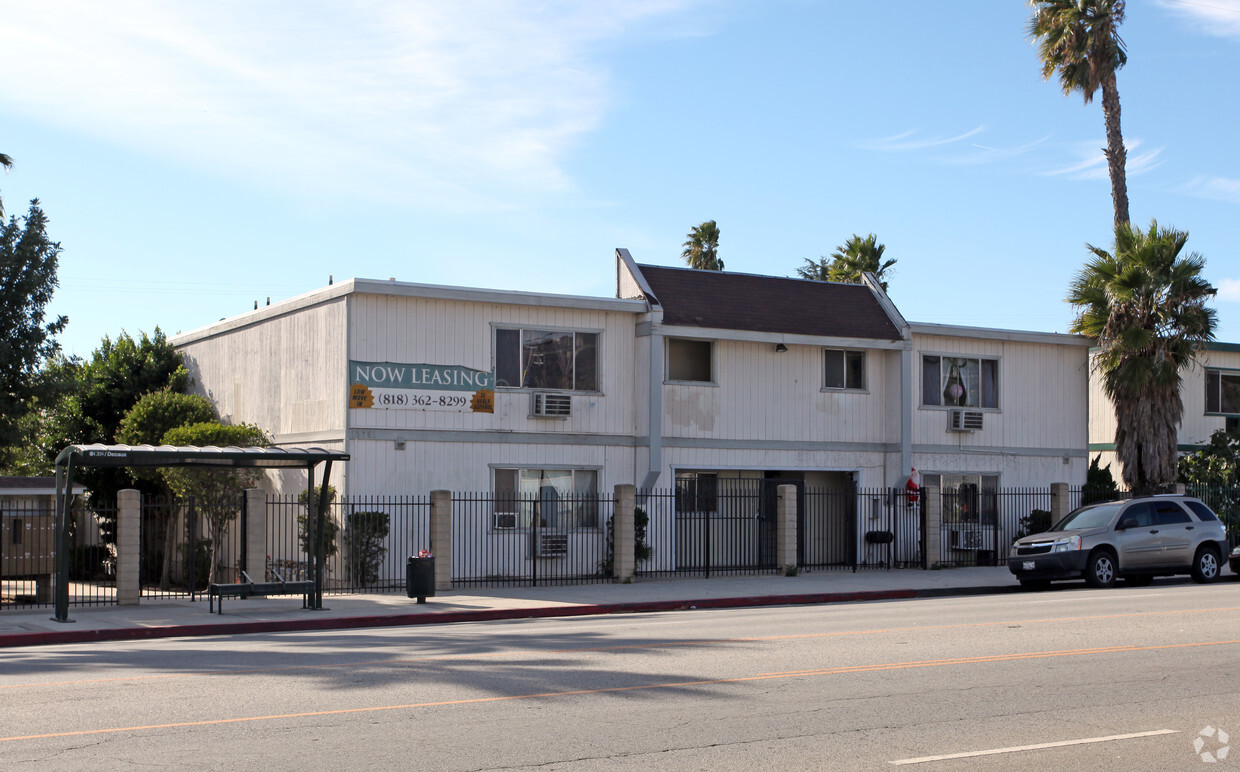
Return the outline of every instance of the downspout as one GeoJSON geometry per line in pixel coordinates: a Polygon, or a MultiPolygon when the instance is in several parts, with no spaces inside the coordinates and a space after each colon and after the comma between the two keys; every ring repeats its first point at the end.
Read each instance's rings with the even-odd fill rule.
{"type": "Polygon", "coordinates": [[[900,351],[900,415],[899,438],[900,470],[895,481],[888,482],[889,485],[897,485],[912,472],[912,427],[913,407],[917,394],[914,390],[914,368],[913,345],[910,326],[883,289],[881,283],[874,274],[867,272],[862,274],[863,282],[871,291],[880,305],[899,332],[902,344],[900,351]]]}
{"type": "Polygon", "coordinates": [[[647,429],[648,449],[648,469],[640,487],[645,490],[653,489],[657,483],[662,472],[663,444],[662,430],[663,358],[664,344],[661,330],[663,314],[661,307],[651,307],[650,314],[648,381],[648,425],[647,429]]]}

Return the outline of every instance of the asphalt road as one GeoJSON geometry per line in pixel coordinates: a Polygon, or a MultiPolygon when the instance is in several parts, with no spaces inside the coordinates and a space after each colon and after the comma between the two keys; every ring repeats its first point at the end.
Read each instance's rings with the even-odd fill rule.
{"type": "MultiPolygon", "coordinates": [[[[0,663],[0,768],[105,769],[140,767],[194,769],[793,769],[1195,769],[1201,752],[1224,755],[1231,731],[1240,740],[1240,582],[1205,586],[1187,584],[842,605],[727,610],[67,646],[6,650],[0,663]]],[[[1240,765],[1240,747],[1235,755],[1207,768],[1240,765]]]]}

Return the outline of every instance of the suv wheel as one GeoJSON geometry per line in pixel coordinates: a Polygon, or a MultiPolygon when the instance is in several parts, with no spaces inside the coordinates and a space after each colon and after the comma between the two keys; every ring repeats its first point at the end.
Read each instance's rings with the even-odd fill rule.
{"type": "Polygon", "coordinates": [[[1091,587],[1104,588],[1112,586],[1116,578],[1115,558],[1109,551],[1099,550],[1090,555],[1085,570],[1085,580],[1091,587]]]}
{"type": "Polygon", "coordinates": [[[1194,558],[1191,574],[1194,581],[1200,583],[1209,583],[1218,579],[1220,575],[1220,563],[1218,555],[1214,549],[1207,547],[1201,547],[1194,558]]]}

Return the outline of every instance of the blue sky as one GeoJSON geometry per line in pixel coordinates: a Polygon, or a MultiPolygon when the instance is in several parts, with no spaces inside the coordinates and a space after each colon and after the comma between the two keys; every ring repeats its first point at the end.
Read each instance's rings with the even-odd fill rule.
{"type": "MultiPolygon", "coordinates": [[[[1024,34],[1029,9],[1017,0],[845,2],[699,0],[363,2],[221,0],[213,3],[65,0],[6,5],[0,30],[0,148],[17,162],[0,183],[7,212],[21,215],[29,199],[39,197],[64,250],[53,311],[71,318],[62,342],[67,352],[88,357],[105,334],[188,330],[349,277],[589,295],[614,295],[613,249],[627,246],[640,262],[677,266],[688,228],[710,218],[721,227],[721,256],[730,271],[792,276],[804,259],[828,255],[852,234],[876,233],[896,263],[889,293],[909,321],[1065,332],[1073,315],[1062,299],[1090,244],[1110,247],[1112,216],[1101,109],[1041,80],[1036,52],[1024,34]]],[[[1219,340],[1240,343],[1240,161],[1235,150],[1240,66],[1240,0],[1129,0],[1123,28],[1130,64],[1119,73],[1132,219],[1184,228],[1216,288],[1219,340]]]]}

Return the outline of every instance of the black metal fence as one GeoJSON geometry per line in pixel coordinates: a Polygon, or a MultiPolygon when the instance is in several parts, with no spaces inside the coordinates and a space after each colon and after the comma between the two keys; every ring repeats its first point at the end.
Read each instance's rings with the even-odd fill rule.
{"type": "Polygon", "coordinates": [[[1051,490],[1047,488],[982,489],[970,485],[941,491],[941,516],[942,530],[938,563],[942,566],[1004,566],[1011,542],[1022,536],[1047,530],[1051,524],[1051,490]]]}
{"type": "Polygon", "coordinates": [[[614,499],[611,495],[592,493],[563,493],[545,486],[540,493],[455,493],[452,499],[452,579],[455,586],[544,585],[611,581],[614,555],[612,524],[614,499]]]}
{"type": "MultiPolygon", "coordinates": [[[[398,496],[394,497],[354,497],[330,503],[324,530],[325,557],[323,591],[327,593],[392,592],[405,590],[407,558],[430,546],[430,500],[423,496],[398,496]]],[[[274,579],[276,572],[286,580],[314,579],[313,548],[315,541],[314,520],[298,496],[268,498],[267,514],[266,580],[274,579]]]]}
{"type": "MultiPolygon", "coordinates": [[[[5,503],[0,510],[0,610],[50,606],[54,596],[57,545],[54,508],[49,504],[21,500],[5,503]]],[[[98,523],[102,520],[115,517],[115,507],[109,504],[88,504],[79,498],[74,500],[69,519],[69,603],[74,606],[108,605],[116,602],[115,552],[102,542],[98,523]]]]}

